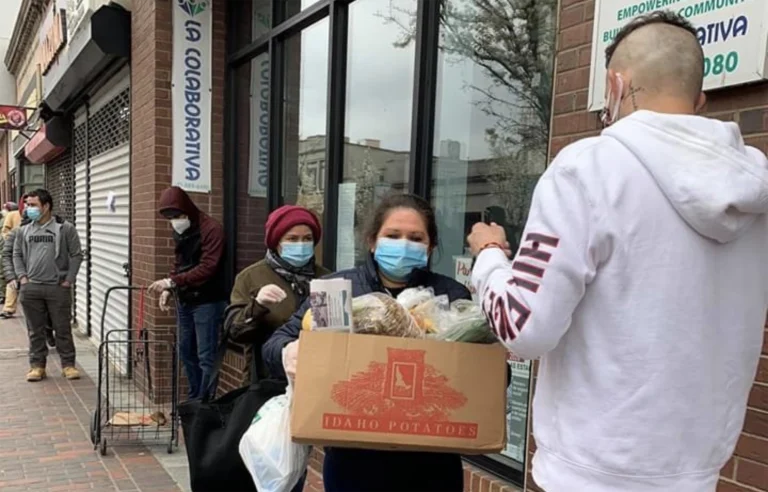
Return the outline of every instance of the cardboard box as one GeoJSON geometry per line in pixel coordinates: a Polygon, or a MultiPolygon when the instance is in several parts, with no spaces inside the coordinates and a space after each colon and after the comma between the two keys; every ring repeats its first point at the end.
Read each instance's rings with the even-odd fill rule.
{"type": "Polygon", "coordinates": [[[291,414],[291,431],[294,442],[309,444],[372,449],[438,451],[471,454],[496,453],[504,448],[506,437],[506,350],[498,344],[486,345],[331,332],[302,331],[300,340],[294,397],[291,414]]]}

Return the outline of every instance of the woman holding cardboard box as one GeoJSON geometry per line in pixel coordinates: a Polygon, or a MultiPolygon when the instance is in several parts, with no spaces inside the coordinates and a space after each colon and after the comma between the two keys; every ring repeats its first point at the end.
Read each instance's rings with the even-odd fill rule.
{"type": "MultiPolygon", "coordinates": [[[[447,295],[450,301],[471,298],[469,291],[457,281],[429,271],[429,257],[438,245],[438,232],[434,212],[428,202],[414,195],[395,195],[386,199],[378,206],[365,236],[370,253],[367,263],[354,269],[335,274],[331,277],[351,279],[355,297],[374,292],[384,293],[396,297],[408,287],[431,287],[437,295],[447,295]]],[[[459,492],[463,490],[463,472],[461,458],[456,454],[326,448],[323,474],[325,490],[329,492],[408,491],[431,492],[459,492]]],[[[263,347],[264,360],[272,375],[295,376],[298,342],[302,319],[309,306],[306,302],[286,324],[277,330],[263,347]]]]}

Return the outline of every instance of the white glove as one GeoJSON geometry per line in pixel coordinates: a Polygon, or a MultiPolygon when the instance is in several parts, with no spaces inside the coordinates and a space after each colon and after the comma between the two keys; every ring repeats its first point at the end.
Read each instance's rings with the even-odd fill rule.
{"type": "Polygon", "coordinates": [[[287,298],[287,293],[277,285],[271,284],[261,288],[258,293],[256,299],[257,303],[265,307],[276,305],[283,301],[287,298]]]}
{"type": "Polygon", "coordinates": [[[153,282],[148,288],[148,293],[155,294],[171,288],[173,287],[173,282],[168,278],[163,279],[153,282]]]}
{"type": "Polygon", "coordinates": [[[162,312],[166,312],[170,311],[171,307],[170,303],[171,297],[171,292],[167,290],[164,290],[160,297],[159,303],[159,307],[162,312]]]}
{"type": "Polygon", "coordinates": [[[284,370],[288,378],[292,380],[295,379],[296,374],[297,360],[299,344],[299,339],[289,343],[282,349],[282,358],[284,370]]]}
{"type": "Polygon", "coordinates": [[[17,280],[13,280],[9,282],[7,284],[13,291],[17,291],[18,289],[18,284],[17,280]]]}

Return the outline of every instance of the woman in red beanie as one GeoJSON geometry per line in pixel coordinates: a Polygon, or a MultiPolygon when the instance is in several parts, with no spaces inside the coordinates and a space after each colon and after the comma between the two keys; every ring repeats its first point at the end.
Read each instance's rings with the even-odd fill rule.
{"type": "Polygon", "coordinates": [[[267,369],[261,362],[261,346],[277,328],[285,324],[292,315],[309,295],[309,284],[312,279],[324,276],[331,273],[321,266],[315,264],[314,250],[321,238],[322,232],[321,226],[316,216],[306,208],[288,205],[278,208],[270,214],[266,223],[266,239],[267,253],[265,259],[248,267],[238,274],[231,295],[231,303],[227,321],[230,325],[230,335],[235,342],[254,345],[254,363],[251,368],[256,370],[260,379],[268,377],[267,369]]]}

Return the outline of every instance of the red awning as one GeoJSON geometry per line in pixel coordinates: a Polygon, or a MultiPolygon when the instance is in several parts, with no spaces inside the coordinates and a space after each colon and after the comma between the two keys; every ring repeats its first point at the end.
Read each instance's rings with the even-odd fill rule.
{"type": "Polygon", "coordinates": [[[47,137],[45,123],[35,134],[25,146],[25,156],[31,163],[42,164],[50,161],[65,151],[66,147],[54,145],[47,137]]]}

